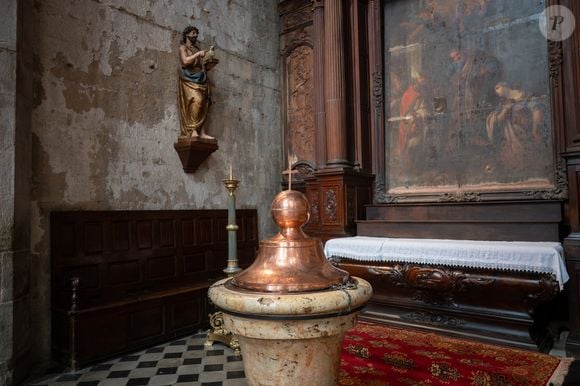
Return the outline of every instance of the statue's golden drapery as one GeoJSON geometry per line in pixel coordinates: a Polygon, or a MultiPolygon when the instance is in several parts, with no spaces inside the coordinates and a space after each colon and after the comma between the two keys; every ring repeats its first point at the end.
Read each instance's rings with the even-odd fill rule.
{"type": "Polygon", "coordinates": [[[203,83],[196,83],[184,78],[181,73],[179,77],[178,96],[178,102],[180,118],[181,136],[188,137],[197,136],[200,132],[206,120],[209,106],[209,97],[210,89],[207,80],[203,83]]]}

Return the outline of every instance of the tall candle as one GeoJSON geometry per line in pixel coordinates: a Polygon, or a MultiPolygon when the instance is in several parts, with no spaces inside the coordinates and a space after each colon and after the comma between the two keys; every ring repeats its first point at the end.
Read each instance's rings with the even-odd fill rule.
{"type": "Polygon", "coordinates": [[[230,163],[229,170],[229,179],[232,180],[233,180],[233,173],[232,166],[230,163]]]}

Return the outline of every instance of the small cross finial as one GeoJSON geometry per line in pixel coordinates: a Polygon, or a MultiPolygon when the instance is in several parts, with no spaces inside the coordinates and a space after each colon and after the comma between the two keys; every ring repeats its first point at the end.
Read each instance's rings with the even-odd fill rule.
{"type": "Polygon", "coordinates": [[[286,174],[288,175],[288,190],[292,190],[292,174],[294,174],[298,172],[295,170],[291,170],[291,160],[289,156],[288,159],[288,169],[281,174],[287,175],[286,174]]]}

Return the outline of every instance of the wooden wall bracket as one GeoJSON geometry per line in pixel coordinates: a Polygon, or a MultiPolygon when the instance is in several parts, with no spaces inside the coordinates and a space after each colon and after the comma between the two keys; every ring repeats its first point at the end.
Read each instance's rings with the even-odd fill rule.
{"type": "Polygon", "coordinates": [[[178,141],[173,145],[178,154],[182,164],[185,173],[194,173],[201,164],[215,151],[219,148],[216,139],[208,139],[196,137],[187,137],[189,138],[180,137],[178,141]]]}

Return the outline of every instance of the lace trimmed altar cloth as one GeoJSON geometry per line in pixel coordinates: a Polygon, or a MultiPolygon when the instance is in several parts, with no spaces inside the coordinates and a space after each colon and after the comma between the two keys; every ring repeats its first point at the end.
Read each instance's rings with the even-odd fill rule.
{"type": "Polygon", "coordinates": [[[434,264],[461,267],[480,268],[545,273],[553,274],[558,282],[561,290],[569,278],[565,265],[562,244],[555,242],[484,241],[435,239],[415,239],[357,236],[352,237],[333,239],[327,241],[324,249],[327,257],[339,257],[365,261],[385,261],[424,264],[434,264]]]}

